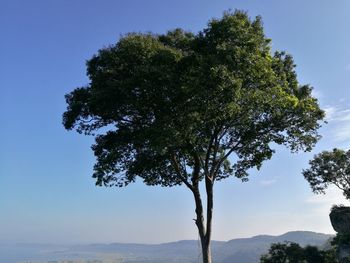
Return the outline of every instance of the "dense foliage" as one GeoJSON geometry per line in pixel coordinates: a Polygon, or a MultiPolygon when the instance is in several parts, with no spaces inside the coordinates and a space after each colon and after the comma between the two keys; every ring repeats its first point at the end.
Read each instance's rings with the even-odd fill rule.
{"type": "Polygon", "coordinates": [[[129,34],[121,38],[118,43],[102,50],[87,62],[87,72],[91,82],[87,86],[76,89],[66,96],[68,107],[63,118],[64,126],[68,129],[76,128],[80,132],[92,134],[102,127],[108,127],[109,131],[96,136],[96,143],[93,147],[97,160],[94,175],[98,184],[123,186],[134,181],[138,175],[147,184],[169,186],[180,184],[193,178],[194,169],[201,179],[208,175],[215,181],[234,174],[241,178],[246,177],[248,168],[258,167],[273,155],[272,142],[289,146],[293,150],[310,150],[318,138],[317,129],[324,114],[311,94],[311,89],[308,85],[299,86],[297,80],[292,57],[282,52],[271,55],[269,40],[264,35],[260,17],[252,21],[243,12],[226,13],[221,20],[212,20],[204,30],[196,35],[179,29],[171,31],[164,35],[144,34],[129,34]],[[237,161],[232,166],[226,159],[231,153],[235,153],[237,161]]]}
{"type": "Polygon", "coordinates": [[[336,254],[334,249],[326,250],[327,251],[320,250],[314,246],[307,246],[303,248],[299,244],[291,242],[290,243],[276,243],[272,244],[267,254],[263,255],[260,260],[261,263],[322,263],[334,263],[338,262],[336,259],[336,254]]]}

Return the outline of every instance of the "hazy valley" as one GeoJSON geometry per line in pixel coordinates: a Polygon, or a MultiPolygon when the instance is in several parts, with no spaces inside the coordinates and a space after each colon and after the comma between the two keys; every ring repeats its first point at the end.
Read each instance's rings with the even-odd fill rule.
{"type": "MultiPolygon", "coordinates": [[[[65,246],[37,244],[14,244],[10,245],[0,244],[0,262],[13,263],[21,262],[32,263],[161,263],[165,262],[174,263],[195,263],[200,262],[200,245],[197,240],[184,240],[182,241],[152,245],[142,244],[128,244],[120,243],[65,246]]],[[[248,238],[233,239],[226,242],[220,241],[212,241],[213,263],[229,263],[233,262],[248,263],[254,263],[259,261],[260,255],[266,252],[271,243],[289,241],[298,243],[303,246],[308,245],[324,246],[332,236],[330,235],[305,231],[293,231],[279,236],[261,235],[248,238]]]]}

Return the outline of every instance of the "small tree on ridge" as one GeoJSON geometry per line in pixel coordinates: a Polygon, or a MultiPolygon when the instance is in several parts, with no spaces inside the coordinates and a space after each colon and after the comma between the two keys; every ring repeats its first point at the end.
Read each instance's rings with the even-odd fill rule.
{"type": "Polygon", "coordinates": [[[341,149],[336,148],[331,151],[324,151],[316,155],[315,155],[313,159],[309,161],[310,166],[307,170],[303,170],[303,174],[305,178],[309,183],[313,192],[316,193],[325,193],[325,191],[329,185],[333,185],[340,189],[343,193],[344,197],[349,200],[350,198],[350,150],[346,151],[341,149]]]}

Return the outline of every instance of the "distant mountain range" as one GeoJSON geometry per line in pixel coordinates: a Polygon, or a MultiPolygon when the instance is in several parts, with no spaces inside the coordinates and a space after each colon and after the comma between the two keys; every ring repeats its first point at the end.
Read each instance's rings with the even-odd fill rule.
{"type": "MultiPolygon", "coordinates": [[[[201,256],[200,243],[196,240],[184,240],[182,241],[154,245],[142,244],[127,244],[123,243],[101,244],[66,246],[44,245],[19,244],[13,245],[0,245],[0,262],[13,263],[21,262],[32,263],[59,263],[63,262],[78,263],[166,263],[199,263],[201,256]]],[[[212,247],[213,263],[255,263],[259,262],[260,255],[266,253],[271,243],[290,241],[298,243],[303,246],[307,245],[324,246],[333,235],[330,235],[306,231],[292,231],[279,236],[261,235],[248,238],[233,239],[227,242],[217,241],[212,241],[212,247]]]]}

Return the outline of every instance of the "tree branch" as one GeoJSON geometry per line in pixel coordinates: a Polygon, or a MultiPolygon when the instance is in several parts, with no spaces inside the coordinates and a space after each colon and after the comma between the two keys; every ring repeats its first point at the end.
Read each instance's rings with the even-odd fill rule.
{"type": "Polygon", "coordinates": [[[193,185],[198,184],[200,176],[200,172],[201,162],[200,158],[199,153],[193,150],[192,153],[192,155],[194,159],[194,167],[192,173],[192,183],[193,185]]]}
{"type": "Polygon", "coordinates": [[[174,153],[173,152],[170,156],[171,164],[172,164],[177,175],[182,182],[193,192],[194,190],[193,186],[188,182],[186,178],[182,175],[179,163],[178,162],[174,153]]]}
{"type": "Polygon", "coordinates": [[[208,169],[210,157],[211,151],[212,145],[213,147],[213,142],[216,136],[216,132],[214,131],[210,139],[207,149],[205,160],[204,168],[205,174],[208,174],[209,170],[208,169]]]}
{"type": "Polygon", "coordinates": [[[237,150],[237,146],[241,143],[237,142],[223,157],[214,165],[213,166],[210,173],[211,175],[211,177],[214,181],[216,176],[216,175],[221,165],[228,157],[233,151],[237,150]]]}

